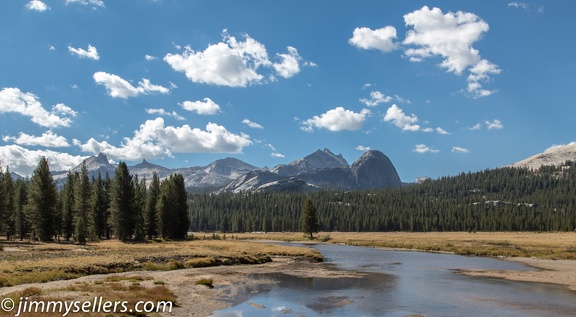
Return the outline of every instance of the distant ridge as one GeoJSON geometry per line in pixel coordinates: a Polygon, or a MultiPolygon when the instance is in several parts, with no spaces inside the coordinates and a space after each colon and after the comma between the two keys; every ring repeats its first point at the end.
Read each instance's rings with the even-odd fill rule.
{"type": "Polygon", "coordinates": [[[554,165],[558,166],[561,165],[568,160],[576,161],[576,142],[572,142],[566,145],[560,145],[551,147],[543,152],[530,157],[510,165],[508,166],[517,167],[523,167],[533,169],[537,169],[544,165],[554,165]]]}
{"type": "MultiPolygon", "coordinates": [[[[140,180],[145,179],[150,180],[155,172],[161,180],[175,173],[183,175],[187,188],[202,188],[219,192],[236,192],[259,191],[286,192],[307,192],[322,189],[371,189],[402,186],[395,168],[389,158],[380,151],[372,150],[365,152],[355,163],[350,166],[341,154],[337,155],[325,148],[287,164],[281,164],[271,169],[256,167],[235,158],[226,158],[217,160],[205,166],[185,167],[172,169],[151,163],[144,159],[141,163],[128,167],[131,175],[137,175],[140,180]]],[[[84,160],[89,173],[89,178],[96,177],[100,173],[103,177],[107,174],[113,178],[117,165],[110,161],[104,152],[84,160]]],[[[53,176],[59,186],[64,185],[68,171],[53,172],[53,176]]],[[[80,172],[82,164],[72,169],[71,173],[80,172]]]]}

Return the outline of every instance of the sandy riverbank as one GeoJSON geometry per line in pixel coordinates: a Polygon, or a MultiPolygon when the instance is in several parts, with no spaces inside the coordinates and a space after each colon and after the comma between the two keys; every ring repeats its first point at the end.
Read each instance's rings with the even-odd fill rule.
{"type": "MultiPolygon", "coordinates": [[[[251,279],[248,275],[256,273],[275,273],[279,272],[300,277],[314,277],[331,278],[354,277],[363,278],[362,273],[333,270],[329,266],[291,257],[273,257],[273,262],[255,265],[238,265],[201,268],[195,268],[167,271],[136,271],[110,274],[85,276],[76,279],[26,284],[9,287],[0,288],[0,297],[13,293],[36,287],[42,289],[42,295],[51,299],[72,300],[92,299],[94,295],[81,291],[76,292],[70,291],[70,287],[81,285],[100,285],[108,280],[113,276],[122,278],[135,277],[141,280],[138,285],[144,287],[153,287],[155,282],[162,281],[164,285],[170,289],[177,298],[177,306],[173,308],[171,313],[161,314],[161,316],[209,316],[213,311],[225,308],[244,301],[250,296],[260,291],[268,283],[273,283],[272,281],[251,279]],[[201,285],[196,285],[196,281],[203,278],[213,280],[214,289],[201,285]]],[[[130,284],[130,278],[123,281],[130,284]]]]}
{"type": "Polygon", "coordinates": [[[576,292],[576,260],[556,260],[529,258],[506,258],[506,260],[522,263],[536,269],[537,270],[521,271],[499,270],[464,270],[460,273],[471,276],[500,278],[510,280],[528,282],[549,283],[561,285],[565,286],[576,292]]]}

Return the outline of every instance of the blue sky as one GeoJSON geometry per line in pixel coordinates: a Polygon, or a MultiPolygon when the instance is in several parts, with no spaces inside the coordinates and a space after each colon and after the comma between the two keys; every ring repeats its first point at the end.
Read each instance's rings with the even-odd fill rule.
{"type": "Polygon", "coordinates": [[[47,156],[53,170],[71,169],[87,157],[104,151],[110,159],[136,164],[143,159],[169,167],[202,166],[220,158],[234,157],[260,167],[288,163],[324,147],[343,155],[351,165],[366,149],[380,150],[392,160],[402,180],[408,182],[422,176],[437,177],[507,165],[556,145],[574,142],[576,110],[576,18],[576,1],[191,1],[29,0],[0,2],[0,164],[24,175],[31,174],[41,156],[47,156]]]}

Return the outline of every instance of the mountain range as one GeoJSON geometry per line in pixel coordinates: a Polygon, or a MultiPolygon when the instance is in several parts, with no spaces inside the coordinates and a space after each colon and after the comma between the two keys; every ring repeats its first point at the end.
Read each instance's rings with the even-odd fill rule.
{"type": "MultiPolygon", "coordinates": [[[[374,150],[367,151],[350,166],[341,154],[336,155],[327,149],[314,151],[316,152],[287,164],[281,164],[271,168],[262,168],[254,166],[235,158],[219,159],[205,166],[186,167],[170,169],[144,160],[140,163],[129,167],[130,173],[141,178],[151,179],[154,172],[162,179],[176,173],[183,175],[188,188],[219,192],[268,191],[284,191],[299,192],[314,191],[320,189],[371,189],[402,186],[402,183],[394,166],[388,157],[380,151],[374,150]]],[[[560,165],[569,160],[576,161],[576,141],[566,145],[554,146],[543,152],[507,166],[536,169],[543,165],[560,165]]],[[[88,158],[84,161],[89,172],[89,177],[97,177],[98,173],[113,177],[117,164],[111,162],[104,152],[88,158]]],[[[65,183],[68,171],[57,171],[52,173],[57,185],[61,187],[65,183]]],[[[80,172],[81,164],[70,171],[80,172]]],[[[14,179],[21,178],[19,174],[11,173],[14,179]]]]}
{"type": "MultiPolygon", "coordinates": [[[[219,192],[264,191],[312,191],[320,189],[361,189],[395,187],[402,184],[394,166],[387,156],[376,150],[367,151],[356,161],[350,166],[341,154],[337,155],[328,150],[318,150],[307,156],[287,164],[278,165],[271,169],[257,167],[234,158],[228,158],[217,160],[206,166],[170,169],[144,160],[139,164],[128,167],[131,174],[136,175],[141,179],[150,179],[155,171],[161,180],[174,173],[183,174],[187,188],[199,188],[215,190],[219,192]]],[[[103,177],[106,173],[113,178],[117,164],[112,163],[103,152],[95,156],[90,157],[84,161],[89,172],[89,177],[96,177],[100,172],[103,177]]],[[[66,180],[68,171],[52,172],[57,185],[62,186],[66,180]]],[[[82,164],[70,170],[72,173],[81,171],[82,164]]]]}

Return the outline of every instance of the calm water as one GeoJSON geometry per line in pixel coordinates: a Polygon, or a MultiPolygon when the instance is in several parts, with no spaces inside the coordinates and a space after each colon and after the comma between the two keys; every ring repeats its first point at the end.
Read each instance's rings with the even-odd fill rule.
{"type": "Polygon", "coordinates": [[[279,282],[266,286],[243,303],[227,309],[214,312],[214,317],[291,316],[378,316],[391,317],[415,315],[451,317],[474,316],[576,316],[576,293],[559,286],[536,283],[514,282],[496,279],[470,277],[456,273],[461,269],[531,270],[520,264],[496,259],[416,252],[389,251],[370,248],[334,245],[315,245],[324,256],[328,265],[333,265],[340,269],[368,272],[367,277],[360,279],[349,278],[329,279],[315,278],[311,279],[299,278],[279,273],[254,275],[255,279],[271,279],[279,282]]]}

